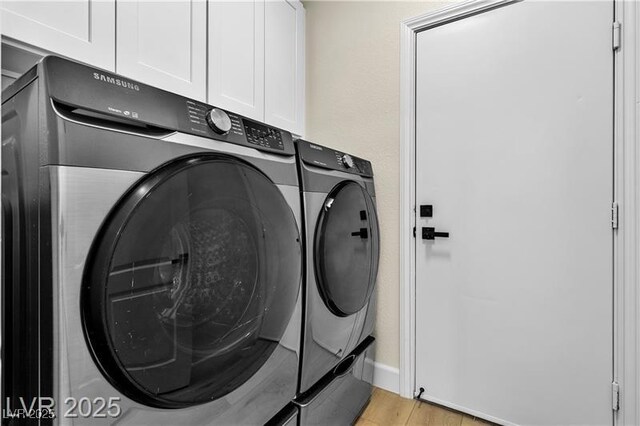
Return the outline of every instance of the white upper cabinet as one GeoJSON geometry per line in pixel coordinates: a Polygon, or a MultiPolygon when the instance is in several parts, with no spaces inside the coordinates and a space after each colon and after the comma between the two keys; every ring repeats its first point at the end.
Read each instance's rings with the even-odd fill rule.
{"type": "Polygon", "coordinates": [[[33,46],[113,71],[115,64],[115,0],[104,0],[98,1],[86,0],[64,1],[5,1],[0,2],[2,34],[33,46]]]}
{"type": "Polygon", "coordinates": [[[133,79],[198,100],[205,100],[207,67],[206,60],[207,27],[206,14],[207,6],[205,0],[162,1],[152,2],[142,0],[118,2],[117,13],[117,72],[133,79]]]}
{"type": "Polygon", "coordinates": [[[265,121],[269,124],[287,129],[298,135],[303,136],[304,130],[304,9],[301,3],[296,0],[289,1],[283,0],[267,0],[265,9],[265,121]]]}
{"type": "Polygon", "coordinates": [[[209,2],[209,79],[208,102],[212,105],[227,109],[257,120],[264,120],[264,0],[225,2],[215,0],[209,2]]]}
{"type": "Polygon", "coordinates": [[[209,80],[208,103],[218,106],[290,131],[302,137],[304,130],[304,9],[300,1],[270,0],[225,1],[209,0],[209,80]]]}
{"type": "Polygon", "coordinates": [[[211,104],[290,131],[299,136],[304,136],[304,8],[299,0],[34,0],[0,0],[2,35],[18,41],[23,49],[29,50],[29,45],[118,73],[135,80],[211,104]]]}

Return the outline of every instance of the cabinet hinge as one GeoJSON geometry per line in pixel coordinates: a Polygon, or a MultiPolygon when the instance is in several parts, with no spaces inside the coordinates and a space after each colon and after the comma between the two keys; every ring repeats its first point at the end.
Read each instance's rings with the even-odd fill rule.
{"type": "Polygon", "coordinates": [[[619,223],[619,209],[617,201],[612,203],[611,214],[611,220],[612,228],[614,229],[618,229],[619,223]]]}
{"type": "Polygon", "coordinates": [[[612,42],[613,50],[615,51],[621,48],[621,23],[616,21],[613,24],[612,42]]]}
{"type": "Polygon", "coordinates": [[[416,227],[413,227],[413,237],[416,238],[416,227]]]}
{"type": "Polygon", "coordinates": [[[613,411],[618,411],[620,407],[620,388],[618,383],[614,381],[613,383],[612,381],[612,407],[613,411]]]}

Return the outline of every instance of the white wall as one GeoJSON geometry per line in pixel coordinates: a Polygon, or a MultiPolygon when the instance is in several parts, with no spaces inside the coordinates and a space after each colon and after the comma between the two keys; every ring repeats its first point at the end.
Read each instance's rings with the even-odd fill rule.
{"type": "Polygon", "coordinates": [[[378,312],[376,326],[377,345],[376,362],[392,368],[383,368],[390,380],[394,380],[393,372],[399,365],[399,195],[400,191],[399,148],[399,45],[400,21],[421,14],[444,4],[431,1],[398,2],[342,1],[312,1],[304,2],[306,10],[306,82],[306,139],[323,145],[327,145],[371,160],[374,168],[381,233],[381,261],[378,279],[378,312]]]}

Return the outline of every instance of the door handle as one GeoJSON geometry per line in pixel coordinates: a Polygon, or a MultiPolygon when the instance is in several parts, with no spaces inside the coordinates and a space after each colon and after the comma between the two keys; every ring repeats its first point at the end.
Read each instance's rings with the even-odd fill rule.
{"type": "Polygon", "coordinates": [[[359,236],[363,239],[367,239],[368,237],[368,229],[366,228],[360,228],[360,230],[356,232],[352,232],[351,235],[354,236],[359,236]]]}
{"type": "Polygon", "coordinates": [[[436,232],[434,227],[422,227],[422,239],[429,240],[435,240],[436,237],[441,238],[449,238],[449,233],[447,232],[436,232]]]}

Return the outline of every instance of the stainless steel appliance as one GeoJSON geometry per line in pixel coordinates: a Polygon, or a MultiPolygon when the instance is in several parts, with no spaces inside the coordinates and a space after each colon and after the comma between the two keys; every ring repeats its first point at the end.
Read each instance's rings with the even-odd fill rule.
{"type": "Polygon", "coordinates": [[[280,411],[296,394],[300,342],[302,262],[300,200],[294,147],[290,133],[111,73],[55,57],[47,57],[3,92],[2,117],[3,287],[2,390],[11,410],[18,408],[18,399],[52,398],[56,401],[54,423],[183,424],[263,424],[280,411]]]}
{"type": "Polygon", "coordinates": [[[375,346],[375,339],[369,336],[331,371],[326,374],[308,390],[296,398],[296,403],[299,408],[301,425],[344,425],[353,424],[365,408],[371,396],[373,376],[373,361],[375,346]]]}
{"type": "Polygon", "coordinates": [[[328,424],[340,420],[341,425],[353,420],[370,396],[371,392],[373,327],[375,319],[375,287],[379,257],[379,235],[372,167],[370,162],[330,148],[300,140],[296,144],[305,222],[306,254],[305,306],[299,386],[299,394],[295,401],[300,405],[300,415],[303,422],[328,424]],[[327,403],[326,398],[336,399],[342,393],[341,401],[332,410],[316,408],[327,403]],[[326,391],[328,385],[340,390],[326,391]]]}

